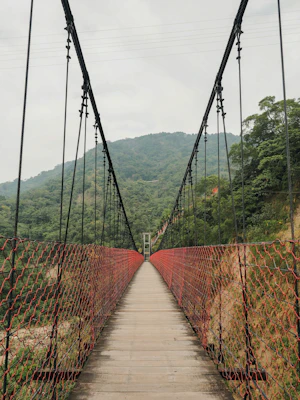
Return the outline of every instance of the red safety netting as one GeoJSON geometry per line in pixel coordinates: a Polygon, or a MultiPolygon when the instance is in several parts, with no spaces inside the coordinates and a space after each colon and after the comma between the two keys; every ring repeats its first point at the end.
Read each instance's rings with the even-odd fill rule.
{"type": "Polygon", "coordinates": [[[66,245],[55,243],[45,243],[19,239],[15,240],[0,238],[0,390],[4,399],[62,399],[66,398],[101,332],[105,322],[116,305],[134,274],[143,261],[143,256],[132,250],[109,248],[93,245],[66,245]]]}
{"type": "Polygon", "coordinates": [[[151,261],[159,271],[181,306],[208,353],[218,366],[218,369],[238,398],[265,399],[300,399],[300,321],[299,317],[300,259],[298,250],[300,242],[276,242],[271,243],[181,248],[160,251],[151,256],[151,261]]]}

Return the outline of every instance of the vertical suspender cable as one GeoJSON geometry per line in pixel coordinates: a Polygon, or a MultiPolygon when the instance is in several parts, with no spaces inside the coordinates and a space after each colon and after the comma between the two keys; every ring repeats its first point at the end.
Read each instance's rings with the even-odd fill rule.
{"type": "Polygon", "coordinates": [[[220,111],[219,94],[217,94],[217,133],[218,161],[218,241],[220,245],[221,243],[221,231],[220,212],[221,192],[220,175],[220,111]]]}
{"type": "MultiPolygon", "coordinates": [[[[289,131],[288,127],[287,104],[286,90],[285,73],[284,55],[283,44],[282,23],[281,16],[281,5],[280,0],[277,0],[278,6],[279,33],[280,39],[281,62],[282,76],[282,80],[284,103],[285,128],[286,142],[287,169],[288,177],[289,200],[290,206],[290,214],[291,234],[291,238],[293,242],[295,240],[294,218],[293,195],[292,176],[291,167],[290,146],[289,131]]],[[[298,362],[297,367],[298,377],[300,374],[300,315],[299,292],[298,281],[299,273],[297,267],[297,263],[295,259],[294,260],[293,267],[296,278],[295,281],[295,311],[297,318],[297,338],[298,362]]],[[[293,253],[295,253],[295,244],[293,243],[293,253]]]]}
{"type": "MultiPolygon", "coordinates": [[[[217,104],[216,108],[217,112],[217,140],[218,172],[218,242],[221,246],[221,225],[220,220],[221,222],[220,209],[221,195],[220,172],[220,110],[219,95],[217,92],[217,104]]],[[[219,291],[219,355],[218,360],[220,364],[224,362],[223,351],[223,339],[222,316],[222,282],[221,280],[219,291]]],[[[222,277],[222,263],[220,263],[220,274],[222,277]]]]}
{"type": "Polygon", "coordinates": [[[108,174],[106,187],[104,193],[104,204],[103,215],[102,234],[101,239],[101,243],[104,247],[105,235],[105,226],[107,210],[108,195],[109,191],[109,187],[111,175],[110,169],[109,168],[108,174]]]}
{"type": "Polygon", "coordinates": [[[241,157],[242,191],[242,215],[243,237],[243,242],[246,243],[246,232],[245,211],[245,193],[244,160],[244,147],[243,128],[243,124],[242,89],[242,82],[241,59],[241,50],[242,52],[241,43],[241,34],[243,33],[241,29],[241,25],[237,25],[237,44],[238,54],[237,58],[238,62],[239,80],[239,97],[240,119],[240,135],[241,153],[241,157]]]}
{"type": "Polygon", "coordinates": [[[109,193],[109,239],[110,247],[112,247],[112,176],[110,180],[109,193]]]}
{"type": "Polygon", "coordinates": [[[206,241],[207,221],[207,122],[205,122],[204,142],[204,245],[206,245],[206,241]]]}
{"type": "Polygon", "coordinates": [[[29,68],[31,44],[32,28],[33,13],[33,9],[34,1],[32,0],[31,1],[29,23],[27,53],[24,94],[22,122],[20,146],[19,161],[18,178],[16,202],[16,206],[14,230],[14,234],[12,258],[12,262],[10,278],[10,292],[8,302],[9,308],[7,316],[6,339],[5,349],[4,366],[3,396],[3,400],[5,400],[7,395],[8,373],[9,354],[10,342],[11,326],[12,316],[13,292],[15,268],[15,263],[18,229],[19,219],[20,197],[21,181],[22,175],[23,153],[25,131],[25,127],[27,104],[28,83],[29,77],[29,68]]]}
{"type": "Polygon", "coordinates": [[[192,168],[191,170],[191,174],[190,179],[191,183],[191,187],[192,205],[193,209],[194,223],[194,245],[195,247],[197,242],[196,233],[197,229],[196,228],[196,214],[195,197],[195,191],[193,181],[192,172],[192,168]]]}
{"type": "Polygon", "coordinates": [[[82,125],[82,117],[85,104],[85,100],[87,95],[87,92],[85,88],[83,90],[82,102],[81,105],[81,109],[79,110],[80,118],[79,128],[78,135],[77,143],[73,173],[71,189],[68,212],[67,217],[66,227],[64,240],[64,244],[66,244],[67,240],[69,227],[70,217],[72,205],[73,196],[75,181],[76,172],[78,156],[80,140],[82,125]]]}
{"type": "Polygon", "coordinates": [[[180,219],[179,222],[180,222],[179,227],[179,243],[180,243],[179,247],[183,247],[182,234],[183,228],[183,224],[182,203],[182,193],[180,193],[179,200],[180,219]]]}
{"type": "Polygon", "coordinates": [[[97,242],[97,156],[98,140],[97,125],[95,122],[95,143],[94,158],[95,162],[94,171],[94,239],[95,245],[97,242]]]}
{"type": "MultiPolygon", "coordinates": [[[[62,164],[61,179],[60,207],[59,232],[59,242],[63,241],[62,240],[62,231],[63,211],[64,189],[65,162],[66,137],[67,125],[68,94],[69,82],[69,66],[71,57],[70,56],[70,42],[71,44],[70,33],[71,27],[68,25],[66,29],[68,33],[67,38],[67,43],[66,47],[67,51],[66,60],[67,60],[66,67],[65,93],[64,114],[63,142],[62,164]]],[[[62,269],[62,264],[64,256],[63,251],[57,266],[57,287],[55,293],[55,297],[56,301],[54,311],[54,319],[52,328],[50,344],[48,354],[48,358],[52,355],[53,340],[55,344],[54,351],[54,368],[56,368],[57,362],[57,342],[56,344],[57,337],[58,315],[59,304],[58,303],[59,294],[62,269]]],[[[55,399],[56,397],[56,391],[54,387],[52,398],[55,399]]]]}
{"type": "Polygon", "coordinates": [[[236,242],[238,242],[238,228],[237,223],[235,206],[233,193],[233,189],[231,172],[229,156],[229,151],[228,147],[227,136],[225,120],[226,113],[225,113],[223,104],[224,100],[222,96],[222,91],[223,89],[220,82],[217,89],[217,90],[219,94],[220,105],[220,109],[222,116],[224,135],[226,152],[227,164],[229,180],[231,196],[232,207],[234,222],[234,226],[235,232],[236,242]]]}
{"type": "Polygon", "coordinates": [[[103,240],[104,242],[104,230],[105,216],[106,198],[106,153],[103,142],[102,144],[103,148],[102,150],[103,156],[103,200],[102,219],[102,230],[101,241],[101,245],[104,245],[103,240]]]}
{"type": "MultiPolygon", "coordinates": [[[[86,142],[87,130],[88,108],[88,96],[87,94],[84,100],[85,113],[84,132],[84,139],[83,162],[83,168],[82,191],[82,204],[81,227],[81,244],[84,245],[84,234],[85,200],[85,190],[86,168],[86,142]]],[[[79,319],[78,330],[78,364],[80,365],[82,362],[82,338],[81,334],[82,326],[82,318],[80,315],[79,319]]],[[[82,250],[82,255],[80,269],[80,273],[79,278],[81,284],[82,281],[83,265],[85,254],[82,250]]],[[[80,285],[79,290],[79,303],[81,308],[82,294],[82,288],[80,285]]]]}
{"type": "Polygon", "coordinates": [[[186,183],[184,180],[183,193],[183,245],[185,248],[186,244],[186,240],[185,236],[186,230],[185,222],[186,216],[186,183]]]}
{"type": "MultiPolygon", "coordinates": [[[[88,95],[83,97],[83,105],[85,109],[84,133],[84,140],[83,161],[83,165],[82,188],[82,204],[81,225],[81,244],[84,245],[84,234],[85,200],[85,190],[86,168],[86,142],[87,130],[88,108],[88,95]]],[[[82,361],[82,337],[81,333],[82,329],[82,316],[79,316],[78,333],[78,365],[81,365],[82,361]]],[[[85,253],[82,248],[81,264],[80,267],[79,281],[81,284],[82,280],[83,266],[84,261],[85,253]]],[[[82,288],[80,284],[79,289],[79,307],[81,307],[82,297],[82,288]]]]}
{"type": "Polygon", "coordinates": [[[286,140],[286,146],[287,164],[288,182],[289,192],[290,212],[291,234],[292,241],[295,239],[294,222],[293,196],[292,179],[291,172],[290,149],[289,131],[288,126],[287,105],[285,74],[284,56],[283,45],[282,25],[281,16],[281,11],[280,0],[277,0],[278,4],[279,31],[280,39],[281,62],[282,72],[282,83],[283,87],[284,105],[285,128],[286,140]]]}
{"type": "Polygon", "coordinates": [[[85,106],[84,104],[86,110],[85,114],[84,135],[84,144],[83,165],[83,178],[82,185],[83,183],[82,190],[82,210],[81,229],[81,244],[84,244],[84,227],[85,207],[85,188],[86,168],[86,143],[87,129],[88,109],[88,100],[86,95],[85,104],[85,106]]]}
{"type": "Polygon", "coordinates": [[[29,24],[28,42],[27,51],[26,71],[25,80],[25,87],[24,92],[23,109],[22,124],[21,135],[20,152],[19,159],[18,182],[17,190],[16,207],[15,219],[14,234],[14,238],[16,238],[18,234],[19,212],[20,198],[21,178],[22,174],[23,152],[24,141],[25,129],[26,114],[27,104],[28,82],[29,78],[29,65],[30,59],[31,41],[32,29],[33,9],[33,5],[34,1],[32,0],[31,1],[30,17],[29,24]]]}
{"type": "Polygon", "coordinates": [[[116,197],[116,192],[115,181],[113,184],[113,218],[113,246],[116,247],[116,214],[117,210],[116,197]]]}
{"type": "MultiPolygon", "coordinates": [[[[247,242],[246,241],[246,233],[245,210],[245,191],[244,156],[244,150],[243,129],[242,86],[241,58],[241,34],[243,33],[241,27],[241,23],[237,27],[237,48],[238,54],[237,58],[238,62],[239,80],[239,96],[240,118],[241,156],[242,187],[242,216],[243,238],[243,243],[247,242]]],[[[250,365],[253,361],[253,356],[251,346],[251,337],[249,324],[248,311],[248,301],[247,278],[247,259],[246,248],[244,245],[243,252],[243,256],[244,278],[244,282],[241,283],[245,286],[243,290],[244,300],[245,329],[246,333],[246,359],[247,363],[246,370],[247,378],[248,378],[250,370],[250,365]]],[[[247,379],[247,390],[250,398],[251,398],[251,389],[249,379],[247,379]]]]}
{"type": "Polygon", "coordinates": [[[198,238],[197,219],[197,193],[198,175],[198,145],[195,154],[195,187],[194,191],[195,201],[195,246],[199,245],[198,244],[198,238]]]}
{"type": "MultiPolygon", "coordinates": [[[[190,167],[188,178],[188,188],[187,205],[187,212],[189,212],[190,206],[190,189],[191,169],[190,167]]],[[[188,213],[187,215],[188,232],[188,248],[190,245],[190,221],[188,213]]]]}
{"type": "Polygon", "coordinates": [[[69,75],[69,66],[71,57],[70,56],[70,42],[71,44],[70,35],[70,27],[67,27],[68,34],[67,41],[67,55],[66,57],[67,61],[66,72],[65,95],[64,119],[63,140],[63,150],[62,163],[61,186],[60,209],[59,235],[59,240],[61,243],[62,237],[62,228],[63,206],[64,184],[65,161],[66,136],[67,120],[68,97],[69,75]]]}

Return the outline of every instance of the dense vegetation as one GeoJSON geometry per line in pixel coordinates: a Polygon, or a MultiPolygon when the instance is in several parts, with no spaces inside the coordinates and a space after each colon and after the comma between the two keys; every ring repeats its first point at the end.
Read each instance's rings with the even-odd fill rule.
{"type": "MultiPolygon", "coordinates": [[[[171,210],[195,140],[195,136],[179,132],[152,134],[133,139],[127,139],[109,143],[109,147],[123,198],[135,239],[140,247],[141,243],[141,233],[147,231],[155,233],[167,218],[171,210]]],[[[283,102],[276,102],[274,97],[267,97],[259,103],[260,113],[250,116],[244,121],[245,143],[244,156],[245,172],[245,201],[247,232],[247,240],[252,241],[268,240],[275,238],[279,231],[285,229],[288,217],[287,177],[283,102]]],[[[43,240],[56,240],[58,235],[61,166],[52,169],[22,183],[22,190],[20,220],[20,236],[43,240]]],[[[207,200],[206,205],[206,243],[218,243],[218,196],[213,190],[217,185],[217,134],[208,135],[207,152],[207,167],[208,177],[206,185],[207,200]]],[[[288,103],[288,117],[291,153],[292,176],[294,189],[294,200],[297,205],[300,182],[300,100],[290,99],[288,103]]],[[[234,236],[230,191],[227,171],[224,138],[221,133],[221,234],[222,242],[233,242],[234,236]]],[[[0,184],[0,233],[6,236],[12,236],[15,199],[16,181],[0,184]]],[[[242,218],[241,197],[241,151],[238,137],[228,133],[233,181],[234,196],[239,230],[241,235],[242,218]]],[[[94,149],[87,152],[86,207],[86,219],[85,242],[93,242],[94,190],[94,149]]],[[[199,142],[198,183],[196,190],[197,236],[199,244],[204,244],[204,182],[203,143],[199,142]]],[[[80,242],[80,223],[82,192],[82,179],[83,163],[81,158],[78,164],[74,203],[70,228],[69,241],[80,242]]],[[[186,225],[181,242],[177,241],[177,245],[192,244],[195,232],[193,209],[189,208],[185,213],[184,224],[186,225]]],[[[101,218],[103,186],[103,171],[100,146],[99,150],[98,181],[97,188],[98,196],[99,218],[101,218]]],[[[66,183],[65,210],[67,205],[73,167],[73,161],[66,164],[66,183]]]]}
{"type": "MultiPolygon", "coordinates": [[[[181,132],[152,134],[133,139],[127,139],[109,143],[109,147],[126,209],[132,228],[134,236],[139,246],[141,245],[141,233],[147,231],[154,232],[160,221],[163,213],[167,214],[173,204],[195,140],[195,135],[188,135],[181,132]]],[[[61,167],[57,166],[51,171],[43,172],[36,177],[29,179],[22,183],[22,188],[19,236],[42,240],[56,240],[58,236],[60,193],[60,179],[61,167]]],[[[0,184],[0,233],[10,237],[13,233],[13,219],[15,203],[16,181],[0,184]]],[[[86,171],[87,175],[85,196],[86,200],[86,223],[85,238],[86,242],[93,242],[94,192],[94,150],[87,152],[86,171]]],[[[74,203],[70,228],[69,241],[80,242],[80,222],[82,191],[82,180],[83,162],[81,158],[78,164],[74,203]]],[[[216,173],[217,145],[217,135],[213,134],[208,136],[208,170],[210,174],[216,173]]],[[[99,146],[98,196],[99,218],[102,209],[103,177],[101,146],[99,146]]],[[[71,184],[73,161],[66,165],[66,183],[65,210],[67,206],[69,189],[71,184]]],[[[225,175],[225,150],[223,140],[221,144],[222,172],[225,175]]],[[[238,142],[238,137],[229,133],[228,137],[229,145],[238,142]]],[[[199,169],[203,168],[203,152],[199,156],[199,169]]]]}
{"type": "MultiPolygon", "coordinates": [[[[275,239],[280,231],[286,229],[289,218],[288,186],[286,144],[284,117],[284,105],[282,101],[276,102],[274,97],[267,97],[259,103],[261,113],[250,116],[244,122],[244,171],[245,193],[245,215],[248,241],[259,241],[275,239]]],[[[201,179],[196,188],[196,207],[189,206],[185,208],[184,216],[177,223],[172,225],[173,237],[169,237],[168,241],[172,240],[172,245],[181,246],[194,245],[196,236],[200,244],[210,244],[219,243],[218,230],[218,178],[214,175],[207,177],[206,186],[206,202],[205,198],[205,180],[201,179]],[[206,213],[206,236],[204,239],[205,217],[206,213]],[[194,221],[194,208],[196,216],[196,231],[194,221]]],[[[300,99],[296,100],[288,100],[288,121],[290,141],[290,149],[294,207],[297,207],[299,197],[300,179],[300,99]]],[[[235,235],[230,187],[228,179],[221,177],[220,201],[221,243],[229,243],[235,241],[235,235]]],[[[241,151],[240,143],[234,143],[231,148],[230,154],[231,164],[234,173],[233,186],[233,194],[238,226],[238,235],[242,237],[242,184],[241,151]]],[[[188,198],[188,184],[185,191],[185,198],[188,198]]],[[[299,227],[295,226],[297,234],[299,227]]],[[[166,220],[162,219],[161,224],[166,220]]]]}

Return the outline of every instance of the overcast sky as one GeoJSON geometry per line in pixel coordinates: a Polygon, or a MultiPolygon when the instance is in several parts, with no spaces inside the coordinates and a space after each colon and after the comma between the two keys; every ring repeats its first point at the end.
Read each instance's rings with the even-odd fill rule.
{"type": "MultiPolygon", "coordinates": [[[[107,140],[113,141],[124,138],[132,138],[150,133],[182,131],[195,134],[199,128],[240,0],[70,0],[71,6],[107,140]]],[[[28,178],[61,163],[61,152],[63,128],[66,40],[64,12],[59,0],[35,0],[33,26],[33,34],[25,138],[23,178],[28,178]]],[[[1,0],[0,7],[0,126],[0,182],[14,179],[17,175],[25,70],[27,36],[30,0],[1,0]]],[[[243,71],[243,101],[245,117],[258,111],[257,103],[266,95],[275,95],[277,99],[282,99],[282,93],[276,0],[250,0],[244,21],[242,65],[243,71]]],[[[284,31],[287,92],[289,98],[300,97],[300,0],[282,0],[284,31]]],[[[67,139],[67,160],[74,160],[75,146],[77,136],[82,78],[75,53],[72,48],[67,139]]],[[[224,77],[224,92],[228,131],[239,134],[238,96],[236,50],[235,48],[224,77]]],[[[89,122],[88,148],[94,147],[93,119],[92,115],[89,122]]],[[[214,111],[209,122],[209,132],[216,132],[214,111]]]]}

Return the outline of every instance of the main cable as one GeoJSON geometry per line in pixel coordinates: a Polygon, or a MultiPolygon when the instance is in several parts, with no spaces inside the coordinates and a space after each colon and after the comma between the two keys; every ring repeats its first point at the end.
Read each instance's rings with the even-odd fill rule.
{"type": "MultiPolygon", "coordinates": [[[[217,90],[219,85],[222,80],[224,72],[226,68],[231,52],[236,39],[236,26],[242,22],[244,14],[246,10],[249,0],[241,0],[237,14],[235,19],[233,25],[226,47],[219,69],[216,76],[211,94],[201,123],[191,155],[180,187],[172,210],[169,219],[171,221],[175,212],[177,203],[180,196],[183,191],[189,169],[194,159],[196,150],[205,127],[206,121],[207,121],[218,90],[217,90]]],[[[159,251],[162,247],[163,240],[158,248],[159,251]]]]}
{"type": "Polygon", "coordinates": [[[137,250],[133,237],[128,219],[122,198],[117,181],[115,172],[113,166],[112,160],[109,152],[107,143],[105,137],[103,128],[100,116],[92,88],[89,75],[81,47],[70,5],[68,0],[61,0],[62,5],[64,10],[66,21],[68,26],[72,27],[71,32],[74,48],[75,48],[78,60],[83,77],[84,83],[87,88],[89,98],[94,115],[98,126],[104,149],[105,150],[111,175],[116,185],[116,189],[120,202],[124,216],[125,220],[131,240],[134,249],[137,250]]]}

